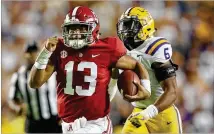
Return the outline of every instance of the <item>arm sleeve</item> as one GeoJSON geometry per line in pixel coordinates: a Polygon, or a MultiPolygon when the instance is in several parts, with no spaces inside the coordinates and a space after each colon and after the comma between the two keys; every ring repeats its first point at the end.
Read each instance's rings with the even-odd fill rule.
{"type": "Polygon", "coordinates": [[[122,40],[121,42],[118,38],[115,38],[115,40],[114,44],[110,44],[115,46],[111,55],[111,62],[112,66],[115,66],[117,62],[121,57],[127,53],[127,51],[123,43],[122,44],[122,40]]]}

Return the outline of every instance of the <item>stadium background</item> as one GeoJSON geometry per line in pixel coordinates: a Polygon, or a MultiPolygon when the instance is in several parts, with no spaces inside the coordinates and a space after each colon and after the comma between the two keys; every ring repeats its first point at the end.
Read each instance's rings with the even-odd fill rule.
{"type": "MultiPolygon", "coordinates": [[[[116,24],[119,17],[126,9],[132,6],[142,6],[149,10],[155,20],[155,24],[157,28],[157,35],[166,37],[171,42],[173,49],[173,59],[180,67],[177,74],[178,86],[178,98],[176,102],[182,116],[184,132],[192,132],[196,133],[203,132],[214,132],[214,98],[214,36],[214,2],[212,1],[203,2],[195,1],[166,1],[130,1],[118,0],[116,1],[78,1],[6,1],[2,1],[1,16],[1,29],[2,27],[1,36],[2,72],[1,88],[2,98],[1,102],[2,114],[2,133],[19,132],[23,132],[23,126],[24,116],[17,117],[8,107],[7,99],[10,81],[12,73],[18,69],[20,65],[24,63],[22,49],[23,51],[23,46],[27,41],[34,40],[38,41],[40,44],[49,37],[54,35],[61,36],[61,25],[68,10],[72,7],[80,5],[84,5],[93,9],[98,16],[100,20],[102,37],[116,35],[116,24]]],[[[121,127],[126,118],[130,113],[132,109],[131,105],[123,100],[118,92],[112,103],[112,107],[111,116],[114,124],[115,132],[120,132],[121,127]]]]}

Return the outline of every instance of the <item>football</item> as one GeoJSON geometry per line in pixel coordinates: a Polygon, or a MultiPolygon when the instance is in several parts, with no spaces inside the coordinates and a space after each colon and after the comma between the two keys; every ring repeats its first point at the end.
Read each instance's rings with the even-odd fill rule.
{"type": "Polygon", "coordinates": [[[118,88],[120,92],[122,95],[127,94],[131,96],[136,95],[137,93],[137,87],[133,82],[133,81],[140,82],[140,80],[137,74],[131,70],[126,70],[124,71],[120,74],[117,82],[118,88]]]}

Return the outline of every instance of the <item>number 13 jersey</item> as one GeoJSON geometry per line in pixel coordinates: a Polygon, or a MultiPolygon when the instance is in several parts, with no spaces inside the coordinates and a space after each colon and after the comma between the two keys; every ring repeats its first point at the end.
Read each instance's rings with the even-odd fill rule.
{"type": "Polygon", "coordinates": [[[126,54],[126,50],[124,46],[118,38],[110,37],[109,38],[101,39],[96,42],[90,46],[86,47],[82,49],[75,50],[70,47],[65,46],[62,39],[60,39],[56,49],[51,56],[50,60],[54,66],[57,73],[57,103],[58,107],[59,115],[62,120],[66,122],[73,122],[74,120],[83,116],[88,120],[94,120],[105,116],[109,113],[110,105],[109,95],[107,90],[111,75],[111,70],[115,65],[118,59],[122,56],[126,54]]]}

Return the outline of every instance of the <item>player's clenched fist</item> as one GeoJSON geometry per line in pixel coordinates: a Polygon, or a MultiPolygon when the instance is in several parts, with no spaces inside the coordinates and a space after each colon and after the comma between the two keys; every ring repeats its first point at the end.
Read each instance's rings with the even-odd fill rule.
{"type": "Polygon", "coordinates": [[[55,37],[52,37],[48,38],[45,44],[46,49],[51,52],[55,51],[57,43],[58,43],[58,39],[55,35],[55,37]]]}
{"type": "Polygon", "coordinates": [[[45,69],[48,63],[50,57],[55,50],[56,48],[56,46],[58,42],[58,38],[56,37],[50,37],[50,39],[49,37],[45,43],[45,47],[43,47],[43,48],[38,56],[34,65],[37,69],[45,69]]]}

